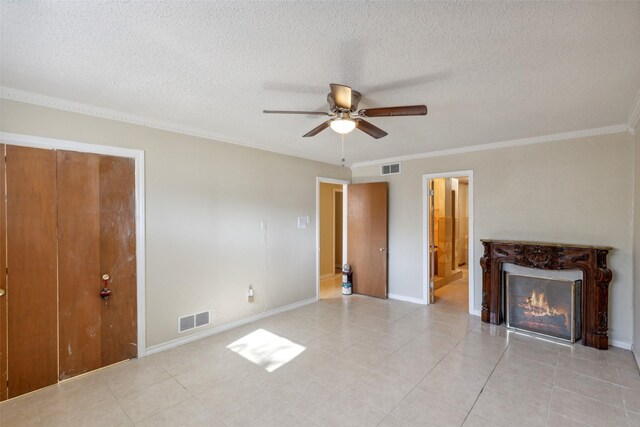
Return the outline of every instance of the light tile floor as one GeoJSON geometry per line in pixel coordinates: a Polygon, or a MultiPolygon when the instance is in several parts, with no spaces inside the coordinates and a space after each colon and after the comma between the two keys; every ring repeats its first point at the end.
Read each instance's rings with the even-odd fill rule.
{"type": "Polygon", "coordinates": [[[320,299],[335,298],[342,298],[342,274],[337,274],[326,278],[320,279],[320,299]]]}
{"type": "Polygon", "coordinates": [[[435,303],[440,303],[450,305],[465,311],[468,310],[468,297],[469,293],[468,284],[468,266],[462,266],[462,277],[450,283],[435,290],[435,303]]]}
{"type": "Polygon", "coordinates": [[[604,352],[580,346],[566,346],[510,333],[503,327],[489,326],[463,311],[444,304],[427,307],[404,302],[353,296],[328,299],[139,360],[128,361],[0,404],[1,427],[26,426],[346,426],[626,426],[640,426],[640,376],[631,352],[613,348],[604,352]],[[229,344],[261,328],[305,347],[301,354],[271,373],[265,370],[266,363],[286,361],[287,343],[276,349],[257,349],[263,365],[255,364],[226,348],[229,344]]]}

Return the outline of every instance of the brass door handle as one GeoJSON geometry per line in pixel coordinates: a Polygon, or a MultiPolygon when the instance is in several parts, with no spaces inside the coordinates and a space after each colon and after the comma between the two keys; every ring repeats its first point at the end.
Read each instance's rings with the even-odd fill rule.
{"type": "Polygon", "coordinates": [[[0,289],[0,296],[3,296],[6,292],[4,289],[0,289]]]}
{"type": "Polygon", "coordinates": [[[108,300],[112,293],[108,286],[108,283],[110,279],[110,275],[108,274],[103,274],[102,277],[103,283],[104,281],[104,286],[102,290],[100,291],[100,295],[103,300],[108,300]]]}

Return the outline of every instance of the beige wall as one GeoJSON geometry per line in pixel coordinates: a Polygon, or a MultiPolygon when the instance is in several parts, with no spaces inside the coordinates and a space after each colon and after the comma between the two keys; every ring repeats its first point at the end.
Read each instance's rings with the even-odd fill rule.
{"type": "Polygon", "coordinates": [[[325,183],[321,183],[320,186],[320,260],[320,276],[324,276],[334,274],[335,269],[333,256],[334,230],[334,213],[333,209],[334,201],[334,190],[338,189],[342,189],[342,185],[325,183]]]}
{"type": "Polygon", "coordinates": [[[610,337],[628,345],[632,339],[632,247],[633,149],[634,137],[627,133],[600,136],[407,161],[402,163],[402,174],[379,177],[379,165],[353,168],[354,183],[388,180],[389,187],[389,292],[415,298],[423,298],[422,279],[422,174],[474,170],[474,258],[469,262],[474,264],[475,311],[480,309],[481,272],[478,262],[482,253],[480,239],[514,239],[607,245],[615,247],[609,258],[614,277],[610,290],[610,337]]]}
{"type": "Polygon", "coordinates": [[[635,130],[634,165],[634,185],[633,228],[633,248],[634,258],[633,262],[634,268],[634,304],[633,308],[634,314],[634,352],[636,356],[636,360],[640,360],[640,122],[635,130]]]}
{"type": "Polygon", "coordinates": [[[177,316],[212,309],[213,327],[258,314],[264,311],[314,297],[316,292],[315,263],[315,193],[317,176],[350,179],[350,169],[124,123],[9,101],[1,101],[1,131],[144,150],[146,171],[146,317],[147,347],[187,335],[177,333],[177,316]],[[309,216],[313,219],[307,229],[297,229],[297,216],[309,216]],[[247,292],[250,284],[255,288],[255,304],[247,303],[247,292]],[[267,232],[260,231],[261,220],[267,220],[267,232]]]}

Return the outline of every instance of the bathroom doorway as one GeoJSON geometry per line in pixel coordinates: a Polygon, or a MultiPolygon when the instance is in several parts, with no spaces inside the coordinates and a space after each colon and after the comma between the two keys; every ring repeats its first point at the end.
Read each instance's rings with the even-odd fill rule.
{"type": "Polygon", "coordinates": [[[425,280],[425,294],[429,303],[445,304],[474,314],[473,270],[472,183],[472,172],[467,172],[424,175],[424,212],[425,234],[424,238],[425,252],[424,262],[425,280]]]}

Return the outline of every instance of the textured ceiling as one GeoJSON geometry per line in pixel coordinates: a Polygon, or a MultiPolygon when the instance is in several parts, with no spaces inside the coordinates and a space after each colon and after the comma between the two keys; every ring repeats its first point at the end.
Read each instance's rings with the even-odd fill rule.
{"type": "Polygon", "coordinates": [[[337,163],[340,158],[340,137],[329,129],[313,138],[300,137],[322,121],[322,117],[263,115],[262,109],[325,110],[329,82],[347,84],[363,93],[361,108],[426,103],[430,113],[425,117],[378,118],[369,120],[390,134],[377,141],[355,130],[344,138],[348,163],[622,124],[626,122],[640,88],[640,2],[437,2],[182,2],[45,2],[1,1],[1,86],[114,110],[199,131],[225,140],[337,163]]]}

